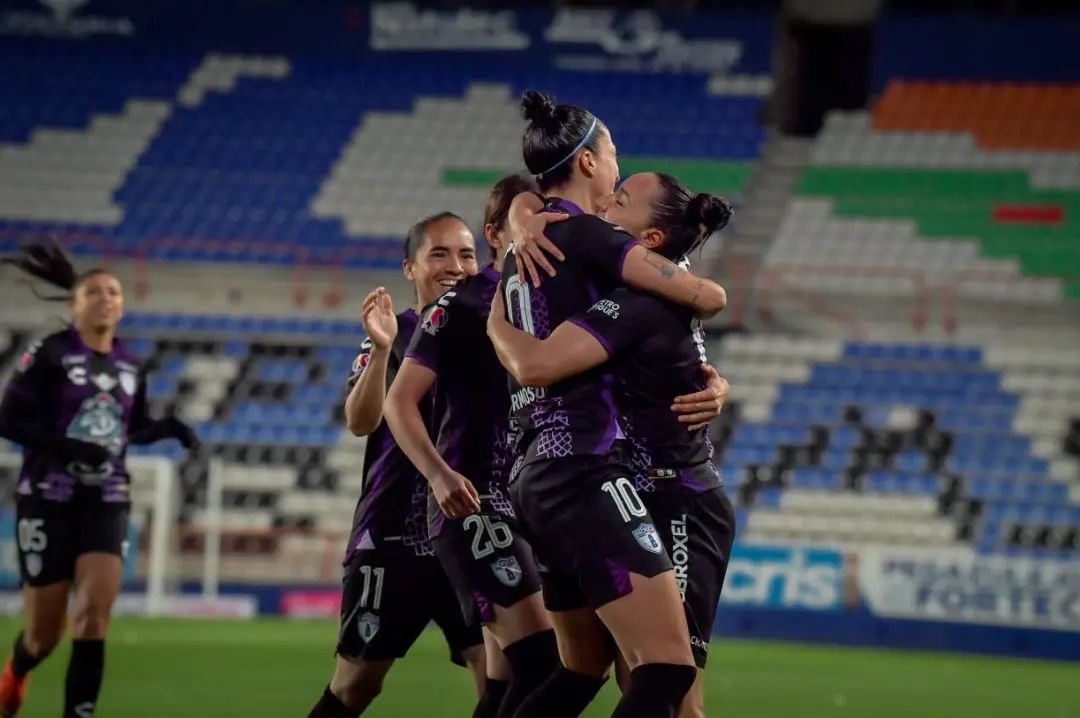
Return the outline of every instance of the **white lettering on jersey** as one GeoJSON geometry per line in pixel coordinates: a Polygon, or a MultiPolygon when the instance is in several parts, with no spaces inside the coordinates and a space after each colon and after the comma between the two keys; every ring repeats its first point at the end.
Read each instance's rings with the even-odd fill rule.
{"type": "Polygon", "coordinates": [[[617,303],[607,299],[601,299],[592,306],[589,311],[598,311],[614,319],[619,319],[620,305],[617,303]]]}
{"type": "Polygon", "coordinates": [[[671,526],[672,544],[670,548],[670,553],[678,589],[683,600],[685,600],[688,583],[689,559],[688,538],[686,517],[685,513],[681,519],[671,519],[671,526]]]}
{"type": "Polygon", "coordinates": [[[515,392],[511,397],[512,411],[517,411],[546,396],[546,389],[539,387],[525,387],[515,392]]]}

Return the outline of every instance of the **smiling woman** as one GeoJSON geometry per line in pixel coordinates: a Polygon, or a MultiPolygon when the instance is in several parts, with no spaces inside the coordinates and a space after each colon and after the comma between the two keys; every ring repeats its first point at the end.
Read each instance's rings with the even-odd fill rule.
{"type": "Polygon", "coordinates": [[[16,487],[17,544],[27,622],[0,677],[0,714],[14,716],[24,700],[29,671],[47,657],[63,635],[69,595],[74,588],[73,645],[65,688],[65,716],[90,715],[94,710],[103,675],[104,645],[112,606],[119,591],[128,525],[130,479],[125,460],[128,445],[176,437],[189,450],[198,444],[193,430],[174,417],[153,420],[148,413],[145,384],[137,362],[114,336],[125,306],[120,281],[105,269],[94,269],[79,275],[57,243],[31,244],[5,262],[70,294],[43,299],[68,301],[73,324],[31,346],[24,355],[0,402],[0,435],[24,447],[23,463],[16,487]]]}
{"type": "MultiPolygon", "coordinates": [[[[354,436],[367,436],[363,466],[363,482],[343,563],[343,595],[334,674],[309,715],[314,718],[359,714],[373,702],[394,661],[404,656],[431,620],[442,629],[454,662],[468,666],[479,692],[484,680],[485,660],[480,625],[464,620],[453,591],[434,556],[426,531],[427,486],[396,442],[383,418],[387,391],[398,375],[407,348],[425,307],[478,272],[475,239],[463,219],[447,211],[418,220],[406,233],[402,271],[416,291],[416,305],[395,314],[391,294],[379,286],[365,298],[360,312],[366,336],[347,380],[349,391],[345,404],[346,425],[354,436]]],[[[422,424],[428,426],[432,400],[426,391],[416,410],[422,424]]],[[[429,311],[427,323],[441,327],[442,320],[429,311]]]]}

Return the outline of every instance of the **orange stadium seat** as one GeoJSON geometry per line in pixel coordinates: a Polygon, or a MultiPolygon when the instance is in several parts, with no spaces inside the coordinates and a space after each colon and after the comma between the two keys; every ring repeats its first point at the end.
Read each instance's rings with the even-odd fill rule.
{"type": "Polygon", "coordinates": [[[969,132],[975,135],[979,146],[988,149],[1080,150],[1080,85],[947,82],[923,82],[902,80],[889,83],[874,112],[873,125],[878,130],[940,131],[969,132]]]}

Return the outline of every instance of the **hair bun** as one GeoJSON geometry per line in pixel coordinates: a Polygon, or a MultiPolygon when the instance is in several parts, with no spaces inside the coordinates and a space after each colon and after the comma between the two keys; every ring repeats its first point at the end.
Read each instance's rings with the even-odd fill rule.
{"type": "Polygon", "coordinates": [[[552,97],[542,92],[531,90],[524,92],[521,101],[521,111],[523,118],[531,124],[539,126],[549,125],[555,121],[557,108],[556,103],[552,97]]]}
{"type": "Polygon", "coordinates": [[[707,234],[722,230],[728,223],[733,213],[732,205],[727,200],[712,194],[702,193],[695,196],[691,202],[689,216],[696,217],[699,224],[704,225],[707,234]]]}

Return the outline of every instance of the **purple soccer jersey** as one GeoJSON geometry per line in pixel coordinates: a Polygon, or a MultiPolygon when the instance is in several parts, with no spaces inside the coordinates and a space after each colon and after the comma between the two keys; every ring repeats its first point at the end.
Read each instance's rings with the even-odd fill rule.
{"type": "Polygon", "coordinates": [[[145,385],[137,361],[127,353],[118,339],[109,353],[96,352],[87,347],[75,329],[71,328],[52,334],[29,348],[20,359],[0,405],[0,423],[18,427],[26,437],[65,437],[106,447],[112,457],[98,467],[68,460],[29,441],[24,447],[23,462],[16,488],[17,496],[38,495],[48,500],[64,502],[71,500],[78,489],[88,496],[112,503],[128,503],[130,479],[125,461],[129,438],[149,423],[145,385]]]}
{"type": "MultiPolygon", "coordinates": [[[[556,199],[547,201],[545,209],[566,212],[571,218],[546,228],[547,237],[566,255],[555,277],[544,277],[539,289],[518,276],[514,257],[508,257],[503,269],[508,320],[515,326],[543,340],[562,322],[587,309],[604,294],[621,285],[622,266],[627,252],[637,244],[630,234],[598,217],[584,214],[580,208],[566,201],[556,199]]],[[[522,433],[518,449],[520,465],[575,455],[605,455],[621,435],[613,393],[614,380],[609,367],[602,366],[546,388],[525,387],[510,378],[511,406],[514,420],[522,433]]]]}
{"type": "Polygon", "coordinates": [[[467,279],[424,310],[423,320],[414,333],[406,355],[435,372],[437,376],[434,392],[433,429],[436,449],[451,468],[468,478],[481,494],[498,494],[506,482],[511,449],[509,433],[509,401],[505,372],[486,333],[486,321],[499,279],[498,271],[489,266],[473,277],[467,279]]]}
{"type": "Polygon", "coordinates": [[[675,396],[697,392],[706,386],[701,366],[707,359],[700,325],[690,309],[676,305],[644,292],[627,288],[619,288],[600,299],[587,311],[572,317],[570,321],[589,332],[604,346],[611,360],[608,364],[616,377],[616,400],[624,428],[633,450],[633,462],[639,490],[650,490],[652,486],[646,475],[649,469],[668,469],[678,472],[684,483],[694,490],[705,491],[720,485],[719,476],[713,471],[682,471],[691,467],[698,467],[712,458],[712,447],[705,428],[690,433],[670,407],[675,396]]]}
{"type": "MultiPolygon", "coordinates": [[[[373,548],[381,541],[400,541],[414,550],[417,555],[433,555],[428,536],[426,517],[427,483],[396,444],[384,420],[367,438],[363,468],[362,492],[354,514],[353,526],[344,562],[348,563],[355,552],[363,548],[373,548]]],[[[387,389],[404,359],[406,348],[419,320],[416,310],[410,308],[397,315],[398,330],[387,364],[387,389]]],[[[373,347],[371,340],[366,338],[354,363],[346,385],[351,389],[359,380],[368,364],[373,347]]],[[[421,401],[420,411],[426,425],[430,426],[431,396],[421,401]]]]}

